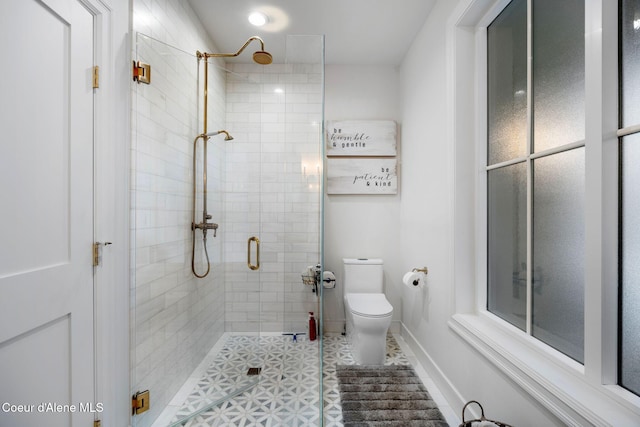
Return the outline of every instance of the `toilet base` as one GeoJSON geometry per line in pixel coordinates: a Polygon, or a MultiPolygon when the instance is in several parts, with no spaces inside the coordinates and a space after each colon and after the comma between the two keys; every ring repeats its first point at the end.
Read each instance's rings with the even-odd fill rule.
{"type": "Polygon", "coordinates": [[[356,343],[350,343],[351,352],[355,362],[360,365],[383,365],[386,357],[386,335],[384,341],[379,339],[370,341],[363,338],[356,343]]]}
{"type": "Polygon", "coordinates": [[[384,365],[386,354],[386,338],[387,332],[391,323],[391,316],[375,318],[367,318],[351,313],[347,313],[347,321],[346,336],[354,359],[357,364],[364,365],[384,365]]]}

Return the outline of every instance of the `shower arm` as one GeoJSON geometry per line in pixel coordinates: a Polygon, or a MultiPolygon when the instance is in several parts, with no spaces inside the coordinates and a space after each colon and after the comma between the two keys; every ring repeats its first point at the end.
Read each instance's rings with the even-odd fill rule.
{"type": "Polygon", "coordinates": [[[210,58],[223,57],[236,57],[240,55],[252,41],[256,40],[260,42],[261,50],[264,51],[264,41],[260,37],[256,36],[251,36],[245,43],[236,53],[205,53],[197,52],[197,55],[202,57],[206,59],[210,58]]]}
{"type": "Polygon", "coordinates": [[[264,41],[259,36],[251,36],[236,53],[209,53],[196,51],[196,55],[198,62],[202,59],[205,59],[204,70],[204,119],[202,135],[206,145],[207,124],[208,114],[208,58],[227,57],[236,57],[240,55],[252,41],[256,40],[260,43],[261,49],[260,51],[254,54],[254,61],[261,63],[263,62],[256,59],[256,54],[261,53],[267,56],[268,61],[263,64],[271,63],[271,55],[264,51],[264,41]]]}

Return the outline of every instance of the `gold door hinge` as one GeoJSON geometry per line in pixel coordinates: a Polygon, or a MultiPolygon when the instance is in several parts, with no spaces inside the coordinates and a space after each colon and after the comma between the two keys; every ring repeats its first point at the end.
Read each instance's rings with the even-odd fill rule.
{"type": "Polygon", "coordinates": [[[94,267],[99,265],[100,264],[101,256],[101,247],[103,246],[107,246],[113,244],[110,242],[94,242],[92,247],[93,261],[93,265],[94,267]]]}
{"type": "Polygon", "coordinates": [[[93,84],[93,88],[99,88],[99,66],[94,66],[93,69],[93,79],[92,77],[93,84]]]}
{"type": "Polygon", "coordinates": [[[142,392],[138,392],[132,396],[132,415],[140,414],[149,410],[150,406],[150,394],[149,390],[147,390],[142,392]]]}
{"type": "Polygon", "coordinates": [[[94,427],[101,427],[101,420],[95,420],[94,423],[94,427]]]}
{"type": "Polygon", "coordinates": [[[93,265],[94,267],[99,265],[100,255],[100,244],[96,242],[94,243],[93,244],[93,265]]]}
{"type": "Polygon", "coordinates": [[[149,64],[145,64],[138,61],[139,62],[133,61],[133,80],[140,83],[150,84],[151,75],[151,67],[149,64]]]}

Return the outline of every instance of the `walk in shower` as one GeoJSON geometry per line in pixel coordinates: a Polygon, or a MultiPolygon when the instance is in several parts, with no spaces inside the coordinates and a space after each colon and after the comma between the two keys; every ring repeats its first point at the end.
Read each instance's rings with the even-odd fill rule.
{"type": "Polygon", "coordinates": [[[135,84],[133,103],[131,245],[132,394],[149,390],[149,410],[132,416],[133,427],[180,425],[216,425],[213,420],[280,420],[283,425],[322,425],[322,305],[321,290],[302,282],[301,271],[322,263],[322,198],[324,43],[322,36],[287,36],[285,56],[268,65],[251,63],[251,54],[228,61],[208,57],[206,128],[203,122],[204,63],[196,55],[138,33],[134,53],[136,61],[150,65],[151,84],[135,84]],[[193,211],[203,213],[203,161],[194,162],[194,156],[207,161],[206,211],[218,228],[208,232],[205,255],[201,228],[192,229],[193,211]],[[319,325],[318,340],[308,340],[309,312],[314,312],[319,325]],[[193,145],[202,128],[224,132],[193,145]],[[196,273],[192,272],[192,246],[196,273]]]}

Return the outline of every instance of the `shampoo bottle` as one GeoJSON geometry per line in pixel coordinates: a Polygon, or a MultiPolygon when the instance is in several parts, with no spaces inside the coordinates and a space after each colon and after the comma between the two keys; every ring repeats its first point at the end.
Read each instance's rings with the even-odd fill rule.
{"type": "Polygon", "coordinates": [[[316,326],[316,322],[314,317],[313,312],[309,312],[309,339],[313,342],[316,338],[316,330],[317,332],[316,326]]]}

